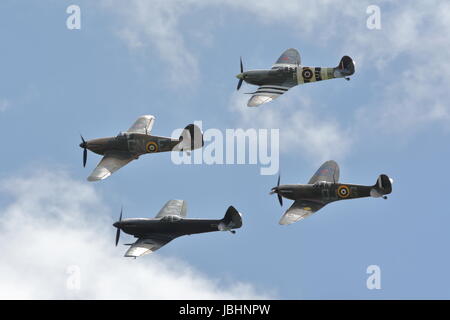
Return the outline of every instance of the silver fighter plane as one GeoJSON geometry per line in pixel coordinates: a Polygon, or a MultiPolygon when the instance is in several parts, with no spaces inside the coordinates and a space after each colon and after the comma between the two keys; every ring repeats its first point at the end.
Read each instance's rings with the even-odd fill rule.
{"type": "Polygon", "coordinates": [[[122,219],[122,210],[118,221],[112,225],[117,228],[115,244],[118,244],[121,230],[128,234],[132,235],[138,239],[135,243],[131,244],[124,257],[138,257],[155,251],[168,243],[172,240],[181,236],[202,233],[218,231],[229,231],[234,234],[236,229],[242,227],[242,218],[240,213],[232,206],[228,208],[223,219],[218,220],[206,219],[190,219],[186,218],[187,206],[185,201],[181,200],[169,200],[154,218],[142,218],[122,219]]]}
{"type": "Polygon", "coordinates": [[[344,78],[349,81],[349,76],[353,75],[355,71],[355,62],[348,56],[344,56],[337,67],[327,68],[302,66],[299,52],[292,48],[285,51],[274,64],[271,69],[261,70],[254,70],[244,71],[242,59],[240,61],[240,73],[236,76],[239,80],[236,90],[239,90],[243,81],[260,87],[254,92],[248,94],[253,94],[247,104],[251,108],[272,101],[293,87],[302,84],[336,78],[344,78]]]}

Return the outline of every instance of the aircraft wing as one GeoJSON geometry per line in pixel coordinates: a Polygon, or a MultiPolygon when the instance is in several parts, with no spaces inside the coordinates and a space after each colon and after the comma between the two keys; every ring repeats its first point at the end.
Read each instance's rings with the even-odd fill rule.
{"type": "Polygon", "coordinates": [[[272,68],[276,68],[284,66],[299,66],[301,62],[300,54],[299,53],[296,49],[290,48],[283,52],[276,62],[272,67],[272,68]]]}
{"type": "Polygon", "coordinates": [[[282,86],[278,85],[262,85],[254,92],[252,97],[248,100],[247,107],[255,107],[265,103],[270,102],[289,90],[293,86],[287,85],[282,86]]]}
{"type": "Polygon", "coordinates": [[[108,151],[88,178],[87,177],[88,181],[96,181],[105,179],[113,173],[130,162],[135,159],[133,155],[128,152],[114,151],[108,151]]]}
{"type": "Polygon", "coordinates": [[[280,219],[279,224],[284,225],[288,225],[303,219],[309,216],[317,211],[322,208],[325,204],[304,200],[296,200],[293,204],[285,213],[280,219]]]}
{"type": "Polygon", "coordinates": [[[324,163],[316,172],[311,178],[308,183],[309,184],[313,184],[318,181],[323,181],[335,183],[339,181],[339,172],[340,172],[338,164],[334,161],[333,160],[329,160],[324,163]]]}
{"type": "Polygon", "coordinates": [[[137,257],[154,252],[175,238],[167,235],[162,236],[154,235],[150,237],[140,238],[133,244],[130,247],[125,253],[125,257],[137,257]]]}
{"type": "Polygon", "coordinates": [[[161,218],[165,216],[175,216],[173,215],[179,216],[183,218],[186,217],[187,208],[187,204],[186,201],[182,200],[169,200],[159,212],[156,216],[156,218],[161,218]]]}
{"type": "Polygon", "coordinates": [[[140,117],[139,117],[135,122],[126,132],[131,133],[150,134],[151,131],[155,120],[155,117],[151,115],[144,115],[140,117]]]}

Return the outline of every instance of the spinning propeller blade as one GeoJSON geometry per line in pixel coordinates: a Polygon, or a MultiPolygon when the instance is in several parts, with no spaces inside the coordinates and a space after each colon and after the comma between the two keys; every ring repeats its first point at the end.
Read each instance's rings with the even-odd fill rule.
{"type": "MultiPolygon", "coordinates": [[[[237,90],[239,90],[243,82],[243,78],[242,76],[239,79],[238,85],[237,86],[237,90]]],[[[242,75],[243,72],[243,64],[241,56],[240,58],[240,75],[242,75]]]]}
{"type": "MultiPolygon", "coordinates": [[[[115,245],[117,246],[119,241],[120,235],[120,231],[122,230],[118,227],[116,227],[117,229],[115,241],[115,245]]],[[[123,207],[122,206],[119,218],[119,223],[122,219],[123,207]]]]}
{"type": "Polygon", "coordinates": [[[281,206],[283,206],[282,196],[280,195],[278,191],[279,191],[280,181],[280,175],[279,175],[277,183],[277,186],[272,188],[270,194],[278,193],[277,194],[278,200],[281,206]]]}
{"type": "MultiPolygon", "coordinates": [[[[282,206],[283,206],[282,196],[278,193],[277,194],[278,199],[281,207],[282,206]]],[[[280,184],[280,173],[278,178],[277,185],[277,191],[280,184]]]]}
{"type": "Polygon", "coordinates": [[[83,137],[84,136],[80,135],[82,142],[80,145],[80,147],[84,149],[83,152],[83,167],[87,166],[86,165],[87,159],[87,150],[86,146],[87,146],[86,142],[83,137]]]}

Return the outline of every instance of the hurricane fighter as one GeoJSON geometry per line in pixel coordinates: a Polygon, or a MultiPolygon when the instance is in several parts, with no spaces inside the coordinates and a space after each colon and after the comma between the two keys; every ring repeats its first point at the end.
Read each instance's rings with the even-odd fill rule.
{"type": "Polygon", "coordinates": [[[177,139],[152,135],[150,134],[156,117],[149,115],[143,115],[137,119],[135,123],[125,132],[121,132],[115,137],[100,138],[86,141],[81,135],[82,142],[79,147],[83,148],[83,166],[86,166],[87,156],[87,149],[104,157],[87,179],[89,181],[96,181],[105,179],[113,173],[133,160],[138,159],[142,154],[174,151],[178,152],[183,151],[189,152],[203,146],[203,134],[198,126],[190,124],[183,130],[181,136],[177,139]]]}

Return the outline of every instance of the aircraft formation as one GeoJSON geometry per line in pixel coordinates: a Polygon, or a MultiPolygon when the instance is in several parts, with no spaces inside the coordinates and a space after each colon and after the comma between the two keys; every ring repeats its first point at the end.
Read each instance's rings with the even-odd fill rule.
{"type": "MultiPolygon", "coordinates": [[[[174,152],[189,152],[203,147],[204,143],[202,130],[194,124],[187,125],[178,139],[153,135],[151,133],[156,118],[151,115],[144,115],[139,117],[129,129],[113,137],[85,140],[82,135],[80,146],[83,150],[83,166],[86,166],[88,151],[104,156],[86,180],[97,181],[105,179],[132,161],[147,153],[174,152]]],[[[123,210],[121,210],[119,220],[112,225],[117,229],[115,243],[117,247],[122,231],[133,236],[137,239],[125,253],[126,257],[138,257],[155,251],[176,238],[187,235],[219,231],[229,231],[233,233],[242,226],[242,215],[233,206],[229,206],[223,219],[186,219],[187,205],[185,200],[169,200],[154,218],[131,218],[123,219],[123,210]]],[[[322,165],[306,184],[292,184],[280,185],[280,175],[276,186],[271,189],[270,194],[276,194],[280,205],[283,206],[283,198],[295,201],[279,220],[279,225],[288,225],[310,216],[331,202],[367,197],[388,199],[386,195],[391,193],[393,180],[383,173],[379,175],[374,185],[363,185],[340,183],[339,178],[340,171],[337,163],[330,159],[322,165]]],[[[244,71],[242,57],[240,61],[240,73],[236,76],[239,80],[237,90],[241,88],[244,81],[249,84],[258,86],[248,101],[247,106],[254,107],[270,102],[297,85],[337,78],[348,79],[355,71],[355,62],[348,56],[343,56],[337,66],[332,68],[302,66],[300,56],[297,50],[292,48],[285,50],[270,69],[244,71]]]]}

